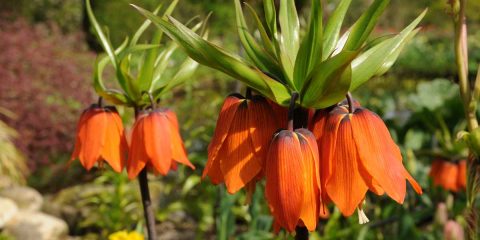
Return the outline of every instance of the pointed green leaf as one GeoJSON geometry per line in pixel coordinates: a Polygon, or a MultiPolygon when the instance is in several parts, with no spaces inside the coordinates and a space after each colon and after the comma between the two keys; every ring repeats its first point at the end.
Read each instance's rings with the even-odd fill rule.
{"type": "Polygon", "coordinates": [[[268,54],[275,58],[277,55],[274,46],[271,41],[262,23],[262,22],[252,6],[249,4],[245,2],[245,4],[250,13],[254,18],[263,43],[263,45],[268,54]]]}
{"type": "Polygon", "coordinates": [[[168,79],[163,79],[163,82],[162,79],[162,75],[167,67],[170,57],[177,48],[177,45],[172,42],[169,46],[162,51],[157,59],[157,61],[155,64],[155,68],[154,79],[151,86],[150,91],[153,91],[154,89],[163,87],[168,83],[168,79]]]}
{"type": "Polygon", "coordinates": [[[296,9],[294,0],[280,0],[280,4],[279,19],[281,30],[280,46],[281,54],[281,62],[285,71],[289,85],[295,88],[293,81],[293,76],[294,66],[299,47],[299,32],[300,28],[299,21],[296,9]]]}
{"type": "Polygon", "coordinates": [[[115,69],[117,68],[117,61],[115,56],[114,49],[108,38],[102,30],[102,29],[95,17],[91,8],[90,0],[86,0],[86,9],[88,17],[91,23],[94,28],[97,35],[105,51],[108,55],[115,69]]]}
{"type": "Polygon", "coordinates": [[[329,18],[329,19],[325,27],[323,38],[323,45],[322,60],[325,60],[334,50],[337,44],[339,37],[340,32],[344,19],[346,13],[350,5],[351,0],[341,0],[340,2],[329,18]]]}
{"type": "MultiPolygon", "coordinates": [[[[137,44],[141,36],[145,31],[151,25],[151,21],[147,19],[148,20],[145,20],[136,32],[135,32],[131,42],[130,41],[130,46],[133,46],[137,44]]],[[[157,15],[163,4],[164,3],[160,3],[157,7],[153,12],[153,14],[157,15]]]]}
{"type": "Polygon", "coordinates": [[[352,62],[352,83],[350,89],[352,91],[376,75],[385,73],[388,68],[392,66],[402,48],[408,40],[415,35],[417,31],[413,31],[427,12],[425,11],[417,17],[414,21],[395,37],[385,40],[379,44],[371,48],[352,62]]]}
{"type": "MultiPolygon", "coordinates": [[[[147,91],[151,88],[154,76],[154,65],[158,54],[159,48],[154,48],[149,50],[148,50],[146,54],[145,59],[142,65],[135,83],[136,87],[140,92],[147,91]]],[[[151,44],[159,44],[161,41],[163,35],[163,31],[156,31],[152,39],[151,44]]],[[[173,11],[179,0],[173,0],[166,10],[163,15],[164,19],[166,15],[170,15],[173,11]]]]}
{"type": "Polygon", "coordinates": [[[189,58],[187,58],[181,65],[179,70],[177,72],[171,79],[171,80],[167,82],[165,87],[161,88],[158,88],[153,94],[156,100],[158,98],[163,94],[171,90],[173,88],[181,84],[190,78],[193,74],[193,73],[198,66],[198,63],[193,60],[189,58]]]}
{"type": "Polygon", "coordinates": [[[298,54],[296,58],[294,70],[294,82],[297,89],[302,89],[307,77],[311,72],[316,65],[321,61],[322,51],[322,31],[323,33],[322,24],[322,7],[320,1],[313,0],[312,2],[310,18],[309,22],[309,26],[306,34],[302,41],[298,54]]]}
{"type": "Polygon", "coordinates": [[[166,34],[177,42],[185,51],[190,57],[201,64],[217,69],[241,81],[258,92],[267,97],[278,102],[286,99],[277,99],[283,96],[288,96],[289,92],[287,88],[280,83],[262,73],[249,65],[243,60],[236,56],[231,54],[209,42],[205,40],[173,18],[169,18],[172,23],[166,21],[139,7],[133,5],[139,12],[152,21],[155,25],[163,30],[166,34]]]}
{"type": "Polygon", "coordinates": [[[312,78],[307,85],[302,91],[301,98],[301,103],[303,107],[324,108],[333,105],[343,99],[349,88],[351,80],[351,71],[350,64],[357,55],[357,52],[348,51],[350,52],[343,51],[336,55],[319,64],[316,68],[312,76],[312,78]]]}
{"type": "Polygon", "coordinates": [[[236,19],[238,32],[240,39],[245,50],[247,54],[254,64],[256,66],[260,69],[265,72],[271,73],[273,75],[278,76],[282,76],[282,71],[277,62],[274,58],[267,53],[267,51],[258,45],[253,36],[249,33],[239,0],[235,0],[236,19]]]}
{"type": "Polygon", "coordinates": [[[355,23],[352,27],[349,37],[344,47],[344,50],[356,50],[360,48],[367,39],[374,28],[380,16],[389,2],[389,0],[375,0],[367,10],[360,17],[355,23]]]}
{"type": "Polygon", "coordinates": [[[120,92],[118,92],[114,90],[108,89],[104,86],[102,74],[105,67],[108,63],[110,59],[109,59],[108,55],[103,57],[97,57],[95,64],[94,71],[94,80],[93,85],[95,90],[98,95],[115,104],[127,105],[130,101],[126,95],[120,92]]]}
{"type": "Polygon", "coordinates": [[[275,5],[274,0],[263,0],[263,4],[266,22],[269,31],[270,37],[270,39],[275,39],[277,34],[277,22],[275,5]]]}

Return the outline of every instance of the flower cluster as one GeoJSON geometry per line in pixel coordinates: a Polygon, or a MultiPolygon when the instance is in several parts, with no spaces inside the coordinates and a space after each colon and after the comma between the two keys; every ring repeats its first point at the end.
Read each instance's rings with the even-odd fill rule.
{"type": "Polygon", "coordinates": [[[457,163],[452,162],[438,159],[433,161],[429,175],[432,179],[435,186],[439,186],[445,189],[450,191],[457,192],[462,189],[465,189],[466,185],[466,160],[462,160],[457,163]]]}
{"type": "Polygon", "coordinates": [[[193,169],[195,168],[189,161],[179,131],[177,117],[173,111],[166,109],[158,109],[140,112],[133,127],[131,139],[131,143],[127,144],[122,121],[116,109],[110,106],[103,107],[101,103],[95,104],[85,110],[81,116],[77,127],[76,142],[75,147],[70,162],[78,158],[85,169],[90,170],[97,163],[101,168],[105,160],[115,172],[121,172],[126,165],[129,178],[133,179],[146,167],[153,170],[154,174],[159,174],[166,175],[170,169],[176,170],[178,162],[186,165],[193,169]]]}
{"type": "Polygon", "coordinates": [[[403,166],[401,153],[380,117],[349,98],[349,104],[341,103],[329,108],[318,110],[312,115],[310,109],[304,114],[310,123],[294,124],[300,128],[294,128],[293,119],[295,104],[294,96],[289,109],[275,105],[258,96],[244,98],[236,94],[228,96],[221,110],[216,129],[208,150],[208,161],[202,177],[209,176],[214,184],[225,183],[229,192],[233,193],[246,186],[248,192],[252,184],[264,177],[266,181],[265,194],[274,221],[275,231],[284,228],[291,233],[298,226],[304,226],[310,231],[314,231],[319,217],[326,214],[326,204],[333,202],[345,216],[350,216],[358,209],[360,223],[369,221],[361,208],[368,190],[378,195],[386,194],[399,203],[403,203],[406,193],[406,181],[409,181],[415,191],[421,195],[422,189],[403,166]]]}

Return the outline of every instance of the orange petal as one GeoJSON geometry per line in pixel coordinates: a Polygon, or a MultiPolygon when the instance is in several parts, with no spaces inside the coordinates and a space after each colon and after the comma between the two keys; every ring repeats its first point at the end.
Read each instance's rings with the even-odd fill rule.
{"type": "Polygon", "coordinates": [[[423,192],[421,187],[415,179],[410,175],[408,171],[404,168],[404,175],[407,180],[410,184],[416,193],[421,195],[423,192]]]}
{"type": "Polygon", "coordinates": [[[223,181],[223,176],[220,169],[220,164],[217,158],[218,153],[221,148],[226,137],[228,133],[233,119],[240,103],[244,101],[243,99],[240,99],[236,96],[228,96],[225,100],[223,104],[222,108],[217,121],[215,131],[211,141],[208,147],[208,159],[205,168],[203,172],[202,177],[203,179],[207,174],[211,179],[213,183],[218,183],[223,181]]]}
{"type": "Polygon", "coordinates": [[[281,129],[285,129],[287,128],[288,120],[288,108],[280,105],[275,102],[274,102],[269,99],[267,99],[267,101],[270,106],[276,117],[275,118],[277,122],[277,124],[281,129]]]}
{"type": "Polygon", "coordinates": [[[259,96],[254,96],[252,100],[248,101],[248,119],[249,123],[250,135],[254,147],[255,153],[261,160],[262,169],[264,164],[269,145],[273,135],[279,127],[278,123],[274,117],[274,113],[270,106],[264,98],[259,96]]]}
{"type": "Polygon", "coordinates": [[[128,157],[127,166],[128,177],[131,179],[135,178],[140,172],[146,166],[149,159],[146,152],[145,148],[144,137],[144,122],[145,124],[144,118],[147,116],[145,115],[138,117],[132,129],[132,138],[128,157]]]}
{"type": "Polygon", "coordinates": [[[76,137],[74,149],[69,162],[68,165],[74,160],[78,158],[79,158],[82,146],[82,141],[80,141],[85,139],[86,129],[84,126],[85,124],[86,119],[89,118],[86,116],[92,113],[87,109],[83,111],[77,124],[76,133],[76,137]]]}
{"type": "Polygon", "coordinates": [[[405,170],[402,164],[402,157],[399,149],[393,141],[383,121],[374,113],[362,108],[357,108],[351,118],[353,133],[360,160],[359,162],[378,183],[385,192],[393,199],[399,203],[403,203],[406,191],[405,176],[405,170]]]}
{"type": "Polygon", "coordinates": [[[240,189],[253,179],[260,171],[262,167],[261,159],[255,154],[251,137],[250,139],[247,102],[245,101],[239,106],[231,125],[229,132],[223,143],[222,147],[217,156],[217,157],[220,162],[220,167],[224,177],[226,186],[229,193],[234,193],[240,189]]]}
{"type": "Polygon", "coordinates": [[[319,148],[320,160],[320,164],[321,168],[319,170],[320,174],[321,190],[321,197],[323,204],[327,204],[331,201],[327,193],[326,186],[326,182],[329,177],[332,173],[333,165],[331,155],[335,152],[335,148],[337,136],[338,128],[342,119],[347,111],[342,108],[339,108],[329,113],[324,112],[326,115],[322,116],[317,115],[316,124],[314,125],[313,132],[317,139],[317,144],[319,148]]]}
{"type": "Polygon", "coordinates": [[[153,112],[144,118],[144,126],[143,130],[145,147],[146,152],[153,166],[157,171],[163,175],[167,174],[171,167],[172,156],[171,137],[170,124],[165,114],[161,112],[153,112]]]}
{"type": "Polygon", "coordinates": [[[466,164],[467,166],[466,160],[461,160],[458,164],[458,179],[457,177],[458,188],[463,189],[467,188],[466,187],[466,179],[467,181],[466,173],[466,164]]]}
{"type": "Polygon", "coordinates": [[[266,178],[265,195],[268,202],[271,213],[277,223],[288,231],[293,232],[299,220],[302,209],[304,190],[304,164],[302,160],[302,153],[301,148],[297,135],[291,131],[282,130],[273,139],[268,152],[266,166],[266,178]]]}
{"type": "Polygon", "coordinates": [[[106,136],[107,118],[106,114],[104,110],[99,108],[95,108],[89,111],[93,113],[88,115],[84,125],[81,127],[80,131],[85,131],[85,133],[80,135],[85,137],[85,139],[79,139],[82,143],[82,148],[80,154],[80,160],[83,166],[89,171],[100,158],[101,151],[105,143],[106,136]]]}
{"type": "Polygon", "coordinates": [[[329,156],[329,162],[334,164],[331,175],[326,180],[326,190],[330,199],[331,199],[345,216],[349,216],[353,214],[359,204],[364,198],[368,188],[360,173],[359,166],[359,157],[353,137],[354,137],[352,129],[351,121],[347,115],[346,115],[341,122],[338,128],[335,149],[329,156]]]}
{"type": "Polygon", "coordinates": [[[304,164],[303,174],[304,178],[303,182],[304,186],[304,194],[302,208],[300,218],[305,226],[310,231],[315,231],[319,215],[320,197],[320,186],[318,168],[319,162],[318,149],[315,137],[311,132],[306,129],[298,129],[294,131],[298,133],[298,137],[300,144],[303,158],[301,159],[304,164]]]}
{"type": "Polygon", "coordinates": [[[441,168],[439,178],[440,184],[444,189],[454,191],[452,192],[457,192],[458,190],[458,186],[457,182],[458,176],[458,168],[456,164],[446,161],[444,161],[441,168]]]}
{"type": "Polygon", "coordinates": [[[172,152],[172,158],[176,161],[183,164],[188,166],[192,169],[196,169],[193,165],[188,159],[184,145],[181,137],[179,131],[177,118],[175,113],[169,110],[165,111],[167,115],[166,116],[169,121],[170,125],[171,140],[172,152]]]}
{"type": "Polygon", "coordinates": [[[123,152],[125,141],[123,133],[123,125],[120,118],[117,113],[111,112],[107,112],[106,114],[108,122],[106,129],[106,135],[105,144],[102,150],[102,158],[111,166],[113,170],[117,172],[121,172],[124,166],[124,152],[123,152]]]}

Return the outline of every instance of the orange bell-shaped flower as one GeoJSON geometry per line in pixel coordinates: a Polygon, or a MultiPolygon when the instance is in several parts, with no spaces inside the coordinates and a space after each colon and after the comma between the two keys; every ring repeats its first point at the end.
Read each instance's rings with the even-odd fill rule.
{"type": "Polygon", "coordinates": [[[310,231],[314,231],[319,217],[320,195],[319,160],[317,143],[314,135],[306,129],[298,129],[294,131],[290,130],[282,130],[275,135],[270,145],[265,167],[266,177],[265,193],[271,213],[274,218],[274,227],[277,233],[281,226],[290,232],[294,232],[297,225],[304,226],[310,231]]]}
{"type": "Polygon", "coordinates": [[[140,172],[140,171],[146,167],[152,168],[156,174],[166,175],[170,169],[176,169],[176,162],[181,163],[188,166],[193,169],[196,169],[190,162],[187,157],[183,142],[179,133],[178,122],[175,113],[167,109],[158,109],[153,111],[141,113],[137,118],[132,131],[132,136],[127,167],[128,177],[131,179],[135,178],[140,172]]]}
{"type": "Polygon", "coordinates": [[[349,110],[345,105],[336,106],[330,111],[321,111],[316,114],[312,130],[316,137],[319,148],[321,165],[322,200],[326,202],[333,201],[345,216],[349,216],[358,208],[361,222],[368,221],[361,210],[361,205],[368,189],[380,196],[385,193],[399,203],[403,203],[406,192],[405,180],[409,181],[417,193],[422,194],[422,189],[403,166],[401,152],[392,139],[387,128],[379,116],[353,102],[354,107],[349,110]]]}
{"type": "Polygon", "coordinates": [[[85,169],[90,170],[96,162],[101,166],[105,160],[116,172],[121,172],[125,163],[127,144],[125,139],[122,121],[117,111],[114,107],[104,107],[94,104],[83,112],[78,123],[77,127],[75,148],[72,154],[70,162],[78,158],[85,169]]]}
{"type": "Polygon", "coordinates": [[[446,190],[456,192],[466,186],[466,160],[461,161],[457,164],[452,162],[437,159],[433,161],[431,167],[429,175],[432,178],[434,186],[439,186],[446,190]]]}
{"type": "Polygon", "coordinates": [[[254,96],[250,99],[247,99],[238,94],[234,94],[227,97],[223,105],[218,119],[213,137],[208,148],[208,159],[203,174],[203,178],[208,175],[214,184],[218,184],[224,182],[229,193],[234,193],[252,181],[255,181],[263,168],[268,146],[274,133],[278,128],[278,124],[275,120],[274,113],[266,99],[260,96],[254,96]]]}

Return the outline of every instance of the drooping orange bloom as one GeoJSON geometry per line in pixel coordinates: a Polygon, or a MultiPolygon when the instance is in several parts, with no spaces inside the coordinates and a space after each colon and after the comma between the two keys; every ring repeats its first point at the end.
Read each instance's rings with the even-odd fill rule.
{"type": "Polygon", "coordinates": [[[131,179],[135,178],[144,167],[152,168],[156,174],[166,175],[170,169],[176,170],[177,162],[188,166],[193,169],[195,168],[188,159],[186,153],[179,131],[178,122],[175,113],[167,109],[158,109],[153,111],[141,113],[137,118],[132,131],[132,136],[127,167],[128,177],[131,179]]]}
{"type": "Polygon", "coordinates": [[[439,186],[447,190],[455,192],[459,191],[461,189],[466,187],[466,161],[464,160],[460,161],[458,164],[448,161],[437,159],[432,162],[432,164],[429,175],[432,179],[435,186],[439,186]]]}
{"type": "Polygon", "coordinates": [[[278,124],[275,120],[273,111],[265,98],[258,96],[254,96],[250,99],[247,99],[238,94],[234,94],[227,97],[222,107],[219,117],[217,121],[216,128],[208,149],[208,159],[203,174],[203,178],[208,175],[214,184],[218,184],[224,182],[229,193],[234,193],[249,183],[257,180],[259,175],[261,175],[268,147],[271,139],[274,133],[278,128],[278,124]]]}
{"type": "Polygon", "coordinates": [[[116,172],[121,172],[124,166],[125,162],[127,146],[124,134],[123,123],[117,111],[114,107],[100,107],[94,104],[83,112],[77,125],[76,140],[75,147],[70,162],[78,158],[85,169],[90,170],[96,162],[101,166],[105,160],[116,172]]]}
{"type": "Polygon", "coordinates": [[[318,149],[314,135],[306,129],[298,129],[294,131],[288,130],[282,130],[275,135],[270,145],[267,157],[265,170],[266,174],[266,182],[265,193],[271,213],[275,222],[274,226],[277,233],[281,226],[290,232],[294,232],[297,225],[304,226],[310,231],[314,231],[319,217],[320,195],[319,158],[318,153],[318,149]]]}
{"type": "Polygon", "coordinates": [[[349,217],[357,208],[362,219],[361,205],[368,189],[378,195],[386,194],[399,203],[403,203],[406,192],[406,179],[410,182],[416,192],[422,194],[422,189],[403,166],[401,152],[391,137],[386,126],[378,115],[362,107],[357,103],[353,112],[349,113],[348,107],[344,105],[336,106],[330,111],[323,110],[316,113],[312,130],[317,139],[320,155],[321,167],[320,171],[322,187],[322,201],[327,202],[333,201],[343,214],[349,217]]]}

